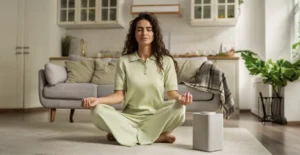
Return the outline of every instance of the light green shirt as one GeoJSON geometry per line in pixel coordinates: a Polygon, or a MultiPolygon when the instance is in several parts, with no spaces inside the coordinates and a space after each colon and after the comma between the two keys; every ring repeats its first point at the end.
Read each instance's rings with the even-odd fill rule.
{"type": "Polygon", "coordinates": [[[177,79],[174,63],[171,57],[167,56],[163,56],[163,67],[164,69],[161,73],[155,62],[157,60],[153,55],[144,62],[138,55],[136,51],[135,53],[128,55],[123,56],[118,60],[115,79],[115,90],[125,90],[126,93],[125,98],[125,103],[122,112],[135,115],[143,115],[154,114],[163,103],[164,105],[164,91],[178,90],[177,79]]]}

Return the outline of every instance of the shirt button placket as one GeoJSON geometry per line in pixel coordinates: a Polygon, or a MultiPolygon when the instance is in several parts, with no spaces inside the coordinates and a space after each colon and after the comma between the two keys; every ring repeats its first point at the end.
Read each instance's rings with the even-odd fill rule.
{"type": "Polygon", "coordinates": [[[148,74],[147,73],[147,62],[145,62],[144,67],[144,75],[148,74]]]}

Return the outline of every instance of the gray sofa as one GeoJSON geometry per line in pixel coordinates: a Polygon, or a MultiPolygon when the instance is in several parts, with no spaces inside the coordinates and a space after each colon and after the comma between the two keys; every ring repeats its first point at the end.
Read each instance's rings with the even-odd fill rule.
{"type": "MultiPolygon", "coordinates": [[[[73,117],[75,109],[82,109],[81,104],[81,99],[84,97],[101,97],[109,95],[114,92],[114,85],[98,85],[90,83],[60,83],[54,86],[49,86],[45,77],[45,70],[40,70],[38,74],[39,78],[39,97],[41,104],[43,107],[51,109],[50,114],[50,120],[52,123],[55,119],[55,115],[56,109],[70,109],[70,117],[69,115],[70,122],[73,122],[73,117]]],[[[191,92],[193,95],[193,103],[187,107],[187,111],[189,112],[212,111],[216,111],[220,106],[220,99],[219,95],[215,95],[210,93],[202,92],[188,87],[184,85],[179,85],[179,93],[191,92]]],[[[123,103],[121,104],[115,104],[111,106],[118,110],[122,110],[123,103]]],[[[166,94],[164,99],[167,100],[166,94]]]]}

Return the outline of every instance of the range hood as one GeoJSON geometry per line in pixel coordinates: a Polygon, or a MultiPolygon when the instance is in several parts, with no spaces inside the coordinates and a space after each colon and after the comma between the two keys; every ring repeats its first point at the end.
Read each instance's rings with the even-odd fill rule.
{"type": "Polygon", "coordinates": [[[135,15],[140,13],[143,12],[151,12],[155,14],[179,14],[177,15],[181,16],[181,6],[177,0],[163,0],[165,1],[159,0],[133,0],[133,2],[131,8],[131,14],[135,15]]]}

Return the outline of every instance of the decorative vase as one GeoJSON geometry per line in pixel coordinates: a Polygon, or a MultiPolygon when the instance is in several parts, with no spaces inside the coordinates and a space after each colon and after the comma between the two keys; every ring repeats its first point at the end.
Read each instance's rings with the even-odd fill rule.
{"type": "Polygon", "coordinates": [[[61,52],[62,56],[66,57],[69,56],[70,49],[71,43],[72,36],[71,38],[71,36],[67,36],[63,38],[62,37],[61,44],[61,52]]]}
{"type": "Polygon", "coordinates": [[[65,57],[69,56],[69,54],[70,46],[65,44],[62,44],[61,48],[62,56],[65,57]]]}

